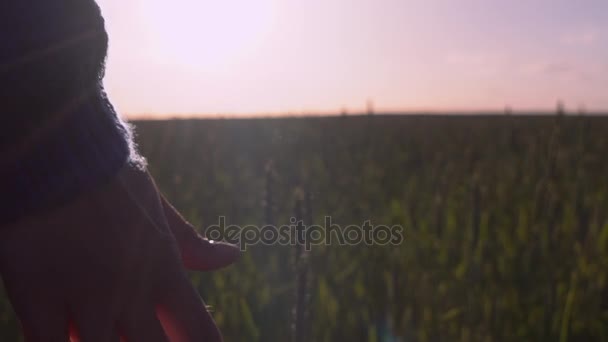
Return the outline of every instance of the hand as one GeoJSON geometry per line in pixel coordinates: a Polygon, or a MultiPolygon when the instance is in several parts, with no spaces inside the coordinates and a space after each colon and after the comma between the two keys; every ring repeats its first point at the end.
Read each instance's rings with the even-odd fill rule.
{"type": "Polygon", "coordinates": [[[236,246],[212,242],[200,237],[194,230],[160,194],[148,173],[127,165],[115,179],[64,207],[4,228],[0,233],[0,269],[8,295],[22,324],[26,341],[77,341],[92,342],[121,341],[176,341],[180,342],[201,341],[221,341],[221,336],[210,314],[189,281],[184,266],[194,270],[213,270],[229,265],[238,258],[240,252],[236,246]]]}

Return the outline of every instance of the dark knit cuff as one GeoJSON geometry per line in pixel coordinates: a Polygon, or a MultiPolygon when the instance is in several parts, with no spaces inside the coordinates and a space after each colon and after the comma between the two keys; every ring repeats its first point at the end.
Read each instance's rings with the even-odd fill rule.
{"type": "Polygon", "coordinates": [[[34,215],[41,211],[48,210],[69,202],[82,193],[93,189],[108,181],[132,158],[132,138],[129,129],[117,116],[105,98],[101,97],[93,101],[88,101],[61,119],[57,125],[23,153],[14,163],[10,163],[6,169],[1,172],[2,176],[0,180],[2,202],[0,206],[0,224],[10,223],[30,215],[34,215]]]}

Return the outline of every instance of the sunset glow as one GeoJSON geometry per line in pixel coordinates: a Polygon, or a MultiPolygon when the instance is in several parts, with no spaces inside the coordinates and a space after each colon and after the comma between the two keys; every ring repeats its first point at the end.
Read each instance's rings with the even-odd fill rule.
{"type": "Polygon", "coordinates": [[[272,0],[246,1],[192,1],[184,2],[181,6],[170,4],[165,0],[150,0],[142,7],[140,15],[143,23],[147,41],[152,48],[151,53],[153,57],[163,60],[202,70],[222,70],[252,54],[272,28],[274,4],[272,0]]]}
{"type": "Polygon", "coordinates": [[[515,109],[552,109],[560,98],[570,109],[606,110],[608,105],[608,3],[604,0],[534,0],[530,1],[474,0],[445,1],[411,0],[226,0],[222,1],[194,0],[100,0],[111,37],[111,44],[106,83],[108,90],[121,112],[148,116],[331,113],[363,111],[369,99],[378,110],[404,111],[427,110],[500,110],[508,105],[515,109]]]}

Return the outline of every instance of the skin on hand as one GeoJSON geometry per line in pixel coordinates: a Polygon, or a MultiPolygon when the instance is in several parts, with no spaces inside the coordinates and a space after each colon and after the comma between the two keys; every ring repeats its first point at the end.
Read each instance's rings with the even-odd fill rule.
{"type": "Polygon", "coordinates": [[[204,271],[213,270],[232,264],[241,254],[237,247],[222,243],[212,243],[202,238],[160,194],[149,174],[133,166],[126,166],[114,180],[96,190],[83,195],[79,199],[60,209],[3,228],[0,234],[0,269],[8,295],[22,324],[26,341],[82,341],[86,342],[127,341],[169,341],[173,342],[210,341],[221,341],[221,335],[208,311],[190,282],[185,268],[204,271]]]}

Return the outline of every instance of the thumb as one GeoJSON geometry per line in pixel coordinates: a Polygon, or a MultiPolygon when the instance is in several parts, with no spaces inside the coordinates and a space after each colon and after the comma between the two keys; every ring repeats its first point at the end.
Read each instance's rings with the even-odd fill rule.
{"type": "Polygon", "coordinates": [[[219,269],[228,266],[233,263],[239,258],[241,253],[238,247],[224,242],[212,241],[202,237],[196,232],[194,227],[184,219],[174,207],[161,195],[162,206],[168,223],[171,230],[177,241],[184,265],[187,269],[201,271],[210,271],[219,269]]]}

